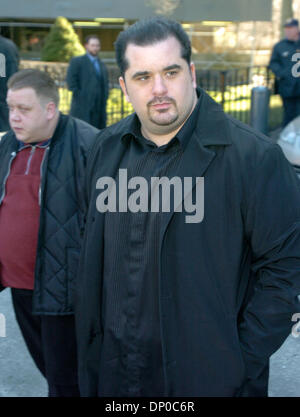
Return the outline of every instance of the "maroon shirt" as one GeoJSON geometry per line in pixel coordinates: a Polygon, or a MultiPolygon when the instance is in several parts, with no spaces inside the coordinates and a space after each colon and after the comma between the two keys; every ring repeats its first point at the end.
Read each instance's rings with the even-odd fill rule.
{"type": "Polygon", "coordinates": [[[4,199],[0,207],[0,278],[2,286],[7,287],[26,289],[34,289],[34,274],[39,224],[39,218],[40,212],[39,201],[40,169],[44,154],[48,141],[37,144],[24,144],[20,149],[12,163],[10,173],[6,183],[4,199]]]}

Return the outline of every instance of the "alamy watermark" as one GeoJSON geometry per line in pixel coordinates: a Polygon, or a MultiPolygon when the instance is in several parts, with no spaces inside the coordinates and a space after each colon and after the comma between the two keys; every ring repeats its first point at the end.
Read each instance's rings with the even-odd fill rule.
{"type": "Polygon", "coordinates": [[[174,212],[182,212],[184,206],[184,212],[190,214],[185,216],[185,223],[200,223],[204,217],[204,177],[196,177],[193,182],[193,177],[187,177],[181,178],[176,176],[171,178],[165,177],[151,177],[150,181],[140,176],[134,176],[128,180],[128,176],[127,169],[119,169],[118,174],[118,182],[113,178],[106,176],[98,179],[96,185],[96,189],[102,190],[96,201],[96,208],[100,213],[111,212],[130,212],[134,213],[143,212],[150,212],[154,213],[161,212],[171,212],[172,208],[174,212]],[[193,200],[193,189],[194,191],[194,201],[193,200]]]}
{"type": "Polygon", "coordinates": [[[0,313],[0,337],[6,337],[6,319],[4,315],[5,314],[0,313]]]}
{"type": "Polygon", "coordinates": [[[297,62],[293,65],[292,70],[292,76],[296,78],[299,77],[300,77],[300,54],[299,52],[292,54],[292,61],[295,62],[297,62]]]}
{"type": "Polygon", "coordinates": [[[6,59],[4,54],[0,53],[0,77],[6,77],[6,59]]]}
{"type": "Polygon", "coordinates": [[[294,313],[291,320],[294,322],[296,322],[297,323],[293,325],[291,333],[293,337],[298,338],[300,335],[300,317],[300,313],[294,313]]]}

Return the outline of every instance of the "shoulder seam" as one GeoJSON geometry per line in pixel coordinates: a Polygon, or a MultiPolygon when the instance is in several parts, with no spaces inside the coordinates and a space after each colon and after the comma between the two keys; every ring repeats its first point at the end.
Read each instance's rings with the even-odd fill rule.
{"type": "Polygon", "coordinates": [[[270,145],[276,145],[271,142],[269,142],[261,133],[254,131],[256,130],[251,130],[251,128],[246,126],[245,127],[240,125],[240,122],[234,119],[235,118],[230,118],[227,116],[228,119],[236,128],[241,130],[255,137],[259,140],[261,140],[266,143],[270,145]]]}

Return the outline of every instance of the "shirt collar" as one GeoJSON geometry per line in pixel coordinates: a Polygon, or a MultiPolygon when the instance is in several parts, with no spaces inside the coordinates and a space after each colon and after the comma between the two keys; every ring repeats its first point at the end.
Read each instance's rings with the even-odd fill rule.
{"type": "Polygon", "coordinates": [[[94,56],[87,52],[88,53],[86,53],[90,60],[92,61],[96,61],[98,57],[96,56],[94,56]]]}
{"type": "Polygon", "coordinates": [[[28,143],[20,141],[19,144],[19,150],[21,150],[25,148],[30,146],[34,146],[42,148],[46,148],[49,144],[51,140],[52,139],[50,139],[39,142],[32,142],[28,143]]]}

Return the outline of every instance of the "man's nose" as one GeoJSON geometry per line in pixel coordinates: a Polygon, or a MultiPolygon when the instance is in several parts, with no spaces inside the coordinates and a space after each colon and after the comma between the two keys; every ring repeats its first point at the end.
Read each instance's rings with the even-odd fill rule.
{"type": "Polygon", "coordinates": [[[154,77],[153,88],[153,94],[158,96],[165,95],[167,92],[167,88],[164,80],[162,76],[160,75],[158,75],[154,77]]]}
{"type": "Polygon", "coordinates": [[[21,120],[20,119],[20,115],[17,109],[13,109],[9,110],[9,119],[15,121],[21,120]]]}

